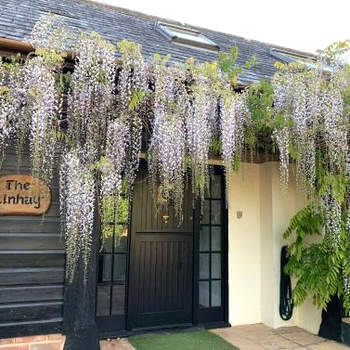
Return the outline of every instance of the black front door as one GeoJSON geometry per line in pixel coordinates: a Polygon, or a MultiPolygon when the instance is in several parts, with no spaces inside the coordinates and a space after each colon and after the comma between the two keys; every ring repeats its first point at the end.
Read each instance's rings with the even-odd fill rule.
{"type": "Polygon", "coordinates": [[[111,222],[100,228],[102,239],[99,257],[96,318],[100,332],[105,336],[114,336],[128,329],[157,328],[179,325],[203,324],[209,326],[227,322],[228,297],[227,272],[228,261],[227,239],[227,210],[225,206],[225,187],[222,169],[216,167],[211,170],[209,188],[202,203],[198,203],[194,212],[190,188],[186,190],[183,211],[184,220],[180,226],[172,207],[166,208],[159,187],[155,201],[150,190],[150,183],[145,170],[142,168],[135,184],[131,216],[129,198],[124,198],[111,214],[111,222]],[[118,226],[112,220],[117,212],[118,218],[118,226]]]}
{"type": "Polygon", "coordinates": [[[193,246],[193,223],[192,202],[190,194],[186,192],[184,206],[184,222],[180,225],[172,207],[165,209],[164,205],[159,205],[163,200],[154,200],[146,176],[141,173],[135,184],[131,233],[128,314],[128,328],[133,329],[137,328],[166,327],[173,325],[192,324],[193,246]]]}

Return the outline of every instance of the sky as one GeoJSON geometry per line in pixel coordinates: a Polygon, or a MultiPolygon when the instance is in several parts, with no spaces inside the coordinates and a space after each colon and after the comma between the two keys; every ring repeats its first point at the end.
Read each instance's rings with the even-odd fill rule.
{"type": "Polygon", "coordinates": [[[273,44],[308,52],[315,53],[317,49],[322,49],[336,41],[343,41],[350,38],[350,0],[333,0],[329,1],[319,0],[242,0],[238,1],[230,0],[204,0],[200,1],[190,0],[96,0],[94,1],[129,9],[202,27],[236,35],[273,44]]]}

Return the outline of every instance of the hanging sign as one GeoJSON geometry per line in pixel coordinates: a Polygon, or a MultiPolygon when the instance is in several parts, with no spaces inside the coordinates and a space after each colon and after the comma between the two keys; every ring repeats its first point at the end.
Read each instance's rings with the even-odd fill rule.
{"type": "Polygon", "coordinates": [[[50,207],[51,203],[51,192],[48,186],[41,180],[28,175],[8,175],[0,177],[0,215],[40,215],[46,213],[50,207]]]}

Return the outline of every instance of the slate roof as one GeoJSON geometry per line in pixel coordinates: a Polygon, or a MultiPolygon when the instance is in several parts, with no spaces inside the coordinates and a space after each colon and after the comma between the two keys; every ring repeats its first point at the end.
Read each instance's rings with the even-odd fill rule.
{"type": "MultiPolygon", "coordinates": [[[[216,53],[178,45],[171,42],[155,29],[155,22],[160,21],[181,25],[180,23],[128,10],[92,2],[88,0],[0,0],[0,37],[21,41],[27,41],[29,37],[34,24],[42,14],[50,12],[63,16],[68,26],[74,30],[96,31],[114,43],[124,39],[136,42],[142,45],[144,57],[152,57],[155,52],[164,55],[170,53],[173,62],[184,61],[191,56],[200,62],[218,59],[216,53]]],[[[236,36],[194,26],[185,25],[189,28],[196,29],[220,46],[221,51],[227,51],[233,46],[237,46],[239,51],[238,64],[242,64],[254,54],[258,61],[258,66],[247,71],[241,76],[241,81],[247,83],[259,80],[263,78],[270,79],[275,71],[274,65],[276,58],[271,55],[270,49],[280,47],[236,36]]],[[[287,49],[288,51],[298,54],[313,56],[299,51],[287,49]]]]}

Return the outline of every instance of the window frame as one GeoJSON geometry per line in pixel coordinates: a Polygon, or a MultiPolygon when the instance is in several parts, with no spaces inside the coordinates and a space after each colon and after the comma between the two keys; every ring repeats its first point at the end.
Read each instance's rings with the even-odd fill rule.
{"type": "Polygon", "coordinates": [[[187,27],[183,27],[176,25],[163,22],[157,22],[156,27],[160,33],[171,41],[177,44],[184,45],[192,48],[199,49],[203,49],[208,50],[212,52],[218,52],[221,48],[214,42],[197,30],[187,27]],[[200,38],[205,42],[187,39],[176,34],[182,32],[185,34],[200,38]]]}
{"type": "MultiPolygon", "coordinates": [[[[310,54],[310,56],[300,54],[285,50],[275,48],[271,48],[270,53],[272,56],[285,63],[292,63],[294,62],[303,65],[308,68],[313,69],[317,68],[316,64],[317,60],[315,55],[310,54]]],[[[330,72],[332,71],[332,67],[326,65],[322,67],[322,71],[330,72]]]]}

